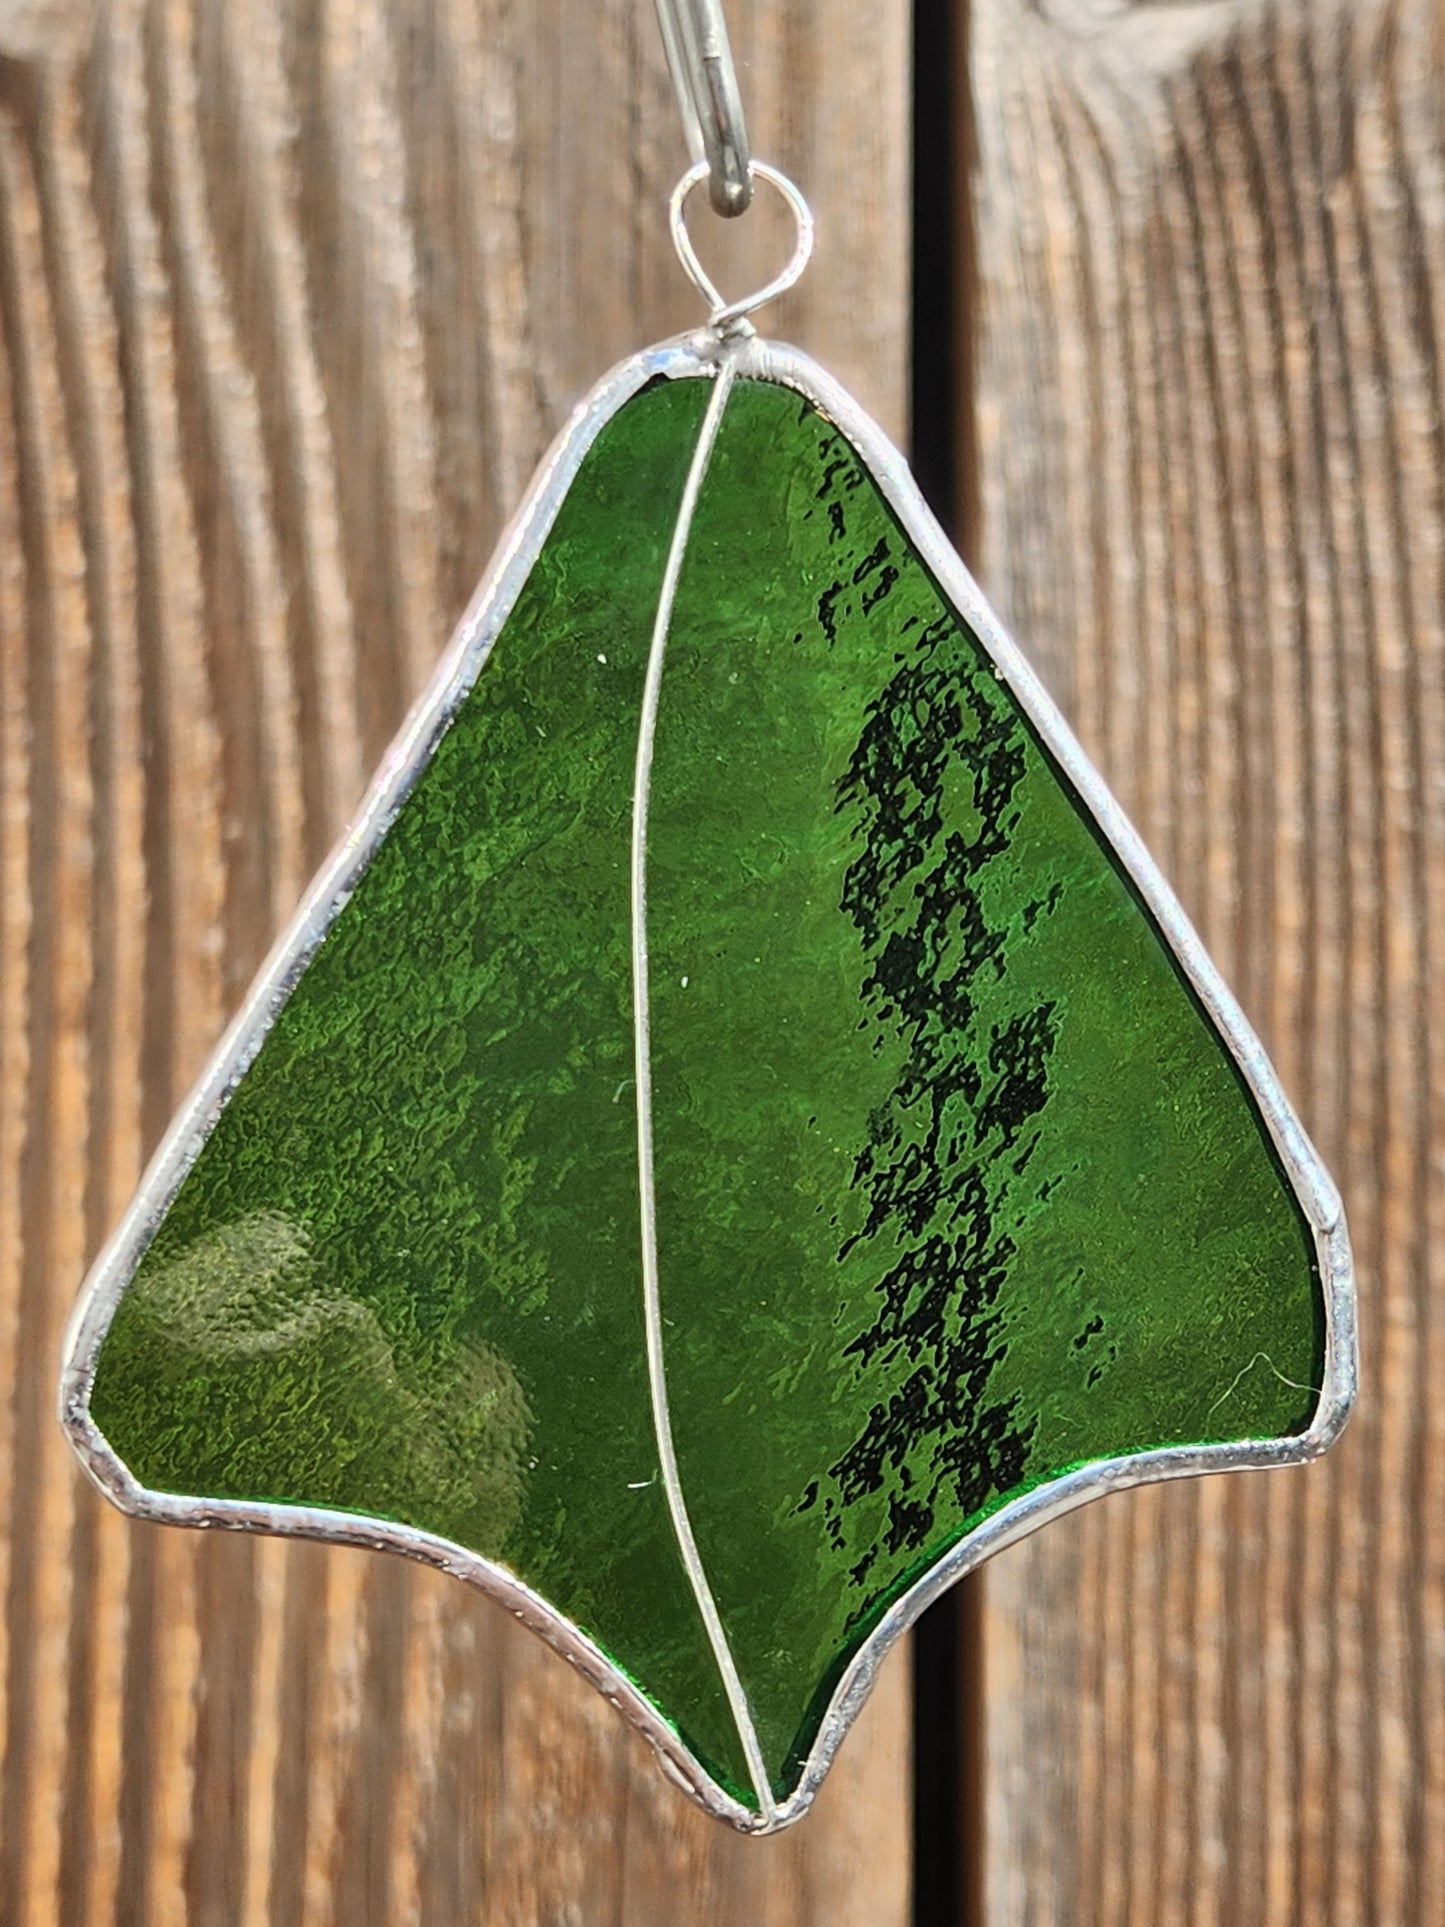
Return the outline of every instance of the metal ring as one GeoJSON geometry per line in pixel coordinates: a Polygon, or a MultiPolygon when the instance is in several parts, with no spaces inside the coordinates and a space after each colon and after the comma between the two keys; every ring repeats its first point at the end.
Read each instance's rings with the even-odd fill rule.
{"type": "Polygon", "coordinates": [[[707,162],[711,203],[717,213],[730,218],[746,211],[753,197],[750,152],[735,68],[724,21],[721,0],[656,0],[659,22],[682,117],[688,148],[694,163],[707,162]]]}
{"type": "Polygon", "coordinates": [[[788,203],[798,227],[793,254],[781,271],[760,290],[738,300],[728,301],[717,288],[696,253],[686,226],[686,204],[693,191],[709,176],[709,163],[700,160],[683,175],[672,192],[669,205],[669,220],[674,245],[684,270],[710,306],[709,324],[720,332],[732,331],[745,317],[791,288],[807,266],[814,245],[814,223],[811,209],[799,189],[785,174],[766,163],[754,160],[749,163],[749,175],[774,187],[788,203]]]}

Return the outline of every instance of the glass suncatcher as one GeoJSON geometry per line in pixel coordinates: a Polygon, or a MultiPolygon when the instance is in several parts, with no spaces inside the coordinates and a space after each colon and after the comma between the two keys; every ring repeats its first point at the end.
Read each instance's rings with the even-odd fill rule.
{"type": "Polygon", "coordinates": [[[502,1600],[604,1689],[701,1805],[749,1832],[773,1832],[805,1811],[884,1654],[932,1597],[990,1552],[1095,1494],[1150,1478],[1308,1459],[1337,1435],[1354,1391],[1352,1273],[1340,1203],[1247,1026],[1149,858],[947,542],[881,430],[804,354],[759,340],[700,274],[681,217],[700,165],[674,196],[674,231],[714,310],[709,327],[623,363],[578,410],[547,458],[435,680],[388,755],[355,822],[280,941],[88,1282],[66,1347],[61,1416],[92,1476],[129,1513],[395,1548],[446,1567],[502,1600]]]}

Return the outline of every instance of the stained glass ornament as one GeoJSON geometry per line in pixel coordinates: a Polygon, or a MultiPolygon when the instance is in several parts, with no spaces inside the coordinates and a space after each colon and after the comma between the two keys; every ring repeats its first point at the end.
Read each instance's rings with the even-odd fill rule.
{"type": "Polygon", "coordinates": [[[707,1810],[761,1834],[805,1811],[883,1656],[931,1598],[990,1552],[1093,1495],[1152,1478],[1308,1459],[1339,1432],[1354,1390],[1352,1266],[1339,1201],[1250,1031],[1152,862],[947,542],[883,434],[806,355],[759,340],[719,303],[711,327],[626,361],[581,405],[547,459],[437,674],[172,1130],[87,1285],[66,1347],[61,1418],[100,1487],[131,1514],[394,1548],[445,1567],[503,1601],[606,1692],[707,1810]]]}

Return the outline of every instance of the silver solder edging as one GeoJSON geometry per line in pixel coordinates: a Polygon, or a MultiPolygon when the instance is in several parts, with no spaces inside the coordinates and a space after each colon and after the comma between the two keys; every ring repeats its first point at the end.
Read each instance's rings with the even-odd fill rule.
{"type": "Polygon", "coordinates": [[[360,809],[276,943],[216,1051],[151,1160],[136,1196],[92,1267],[67,1329],[59,1397],[60,1420],[91,1478],[121,1509],[138,1518],[204,1527],[250,1529],[404,1553],[469,1581],[508,1607],[604,1693],[652,1745],[667,1773],[707,1811],[749,1834],[776,1833],[805,1813],[888,1652],[931,1602],[983,1559],[1098,1495],[1152,1480],[1302,1462],[1322,1453],[1340,1433],[1355,1399],[1357,1370],[1353,1263],[1340,1200],[1238,1004],[1215,970],[1179,903],[1053,703],[999,622],[924,502],[901,455],[855,401],[804,353],[784,345],[698,332],[643,351],[615,367],[579,405],[545,457],[439,667],[378,768],[360,809]],[[1325,1365],[1319,1402],[1308,1430],[1290,1438],[1175,1447],[1088,1463],[1007,1503],[966,1536],[891,1606],[861,1645],[838,1681],[793,1793],[760,1815],[716,1783],[654,1706],[593,1641],[510,1571],[446,1539],[414,1528],[323,1508],[194,1498],[151,1491],[137,1482],[91,1420],[89,1399],[98,1353],[118,1301],[202,1146],[294,986],[375,854],[489,655],[585,456],[604,424],[650,380],[714,376],[725,359],[737,375],[794,388],[834,423],[854,447],[946,597],[982,644],[1123,866],[1232,1054],[1251,1091],[1315,1236],[1326,1314],[1325,1365]]]}

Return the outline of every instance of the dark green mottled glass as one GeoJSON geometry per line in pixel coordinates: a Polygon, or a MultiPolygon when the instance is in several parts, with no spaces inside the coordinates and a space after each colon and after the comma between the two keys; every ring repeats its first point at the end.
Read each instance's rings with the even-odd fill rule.
{"type": "MultiPolygon", "coordinates": [[[[1246,1086],[1117,860],[837,429],[792,391],[748,379],[729,398],[679,580],[658,719],[648,857],[658,1244],[668,1383],[681,1483],[778,1796],[794,1786],[830,1687],[881,1611],[968,1529],[1019,1492],[1102,1455],[1303,1431],[1322,1372],[1323,1310],[1311,1236],[1246,1086]]],[[[351,1509],[437,1532],[507,1566],[593,1637],[647,1693],[718,1781],[752,1804],[744,1757],[671,1530],[651,1427],[639,1249],[628,867],[639,701],[664,564],[709,385],[695,378],[648,386],[600,431],[480,679],[215,1128],[121,1302],[101,1353],[91,1412],[136,1477],[155,1490],[351,1509]]]]}

